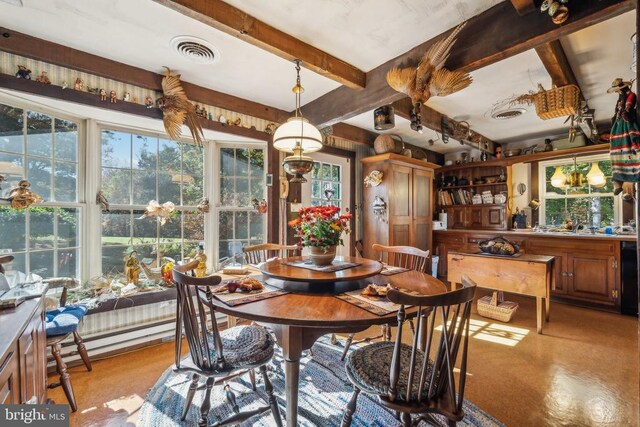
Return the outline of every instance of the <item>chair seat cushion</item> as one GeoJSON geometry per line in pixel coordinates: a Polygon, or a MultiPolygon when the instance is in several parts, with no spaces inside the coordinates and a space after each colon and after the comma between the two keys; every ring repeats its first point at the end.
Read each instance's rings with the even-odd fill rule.
{"type": "MultiPolygon", "coordinates": [[[[350,353],[346,361],[346,371],[349,378],[355,386],[368,393],[384,396],[388,395],[390,384],[390,368],[394,350],[395,342],[378,342],[357,349],[350,353]]],[[[401,348],[401,370],[397,388],[397,394],[396,401],[407,401],[407,385],[412,347],[402,343],[401,348]]],[[[417,350],[416,357],[416,365],[412,389],[413,400],[417,396],[422,368],[422,362],[424,355],[423,351],[417,350]]],[[[425,383],[429,382],[433,364],[429,359],[427,375],[425,383]]],[[[421,397],[426,397],[428,391],[426,385],[421,397]]]]}
{"type": "Polygon", "coordinates": [[[74,332],[77,328],[80,321],[87,312],[87,307],[83,305],[72,305],[58,308],[45,313],[46,319],[46,332],[47,336],[65,335],[74,332]]]}
{"type": "MultiPolygon", "coordinates": [[[[223,347],[223,353],[226,363],[229,368],[239,368],[244,366],[259,365],[268,361],[272,358],[274,351],[274,343],[273,339],[269,333],[264,327],[252,325],[244,325],[230,328],[221,332],[220,335],[223,347]]],[[[216,361],[216,354],[213,343],[213,334],[208,334],[207,338],[212,360],[216,361]]]]}

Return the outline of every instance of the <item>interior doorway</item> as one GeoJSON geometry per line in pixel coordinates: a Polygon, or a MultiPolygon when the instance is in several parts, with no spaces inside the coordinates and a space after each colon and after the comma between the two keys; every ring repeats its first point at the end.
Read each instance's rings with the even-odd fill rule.
{"type": "MultiPolygon", "coordinates": [[[[352,197],[351,160],[350,158],[319,152],[309,154],[314,159],[314,167],[311,173],[307,176],[308,182],[303,184],[301,189],[302,193],[302,206],[308,206],[333,205],[341,208],[341,214],[351,209],[352,197]]],[[[348,234],[344,233],[342,237],[344,245],[337,248],[337,255],[342,256],[349,256],[352,246],[352,233],[348,234]]]]}

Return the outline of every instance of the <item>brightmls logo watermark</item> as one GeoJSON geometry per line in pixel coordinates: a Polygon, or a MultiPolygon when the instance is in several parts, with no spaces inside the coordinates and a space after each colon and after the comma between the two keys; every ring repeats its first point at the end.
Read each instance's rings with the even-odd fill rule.
{"type": "Polygon", "coordinates": [[[0,405],[0,426],[5,427],[22,427],[26,426],[37,427],[69,427],[69,409],[68,405],[26,405],[0,405]]]}

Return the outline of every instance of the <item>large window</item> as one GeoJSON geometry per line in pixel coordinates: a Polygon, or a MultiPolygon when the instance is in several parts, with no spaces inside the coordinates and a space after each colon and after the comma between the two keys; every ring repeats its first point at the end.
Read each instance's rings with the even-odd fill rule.
{"type": "Polygon", "coordinates": [[[45,277],[64,276],[80,276],[80,222],[82,207],[78,196],[81,192],[79,174],[79,154],[78,123],[41,113],[0,104],[0,172],[5,178],[0,194],[5,199],[22,178],[27,178],[31,184],[31,190],[43,197],[43,202],[23,210],[17,210],[10,207],[8,202],[0,201],[0,253],[10,253],[16,258],[8,268],[8,274],[22,280],[21,274],[29,272],[45,277]]]}
{"type": "Polygon", "coordinates": [[[264,243],[266,236],[266,214],[260,214],[253,208],[253,199],[260,201],[266,197],[265,168],[265,149],[260,147],[253,148],[249,147],[240,148],[219,146],[219,160],[218,195],[217,200],[218,210],[218,260],[242,254],[242,246],[264,243]]]}
{"type": "Polygon", "coordinates": [[[102,173],[101,188],[110,205],[110,212],[102,214],[102,272],[109,274],[123,271],[123,257],[132,251],[137,251],[139,260],[156,267],[164,256],[180,260],[195,253],[198,243],[204,239],[204,215],[197,210],[197,205],[204,193],[203,162],[203,152],[201,148],[187,143],[182,144],[155,136],[136,134],[104,128],[101,133],[102,147],[102,173]],[[147,205],[153,199],[161,204],[169,201],[175,203],[176,211],[163,225],[155,217],[143,217],[147,205]]]}
{"type": "Polygon", "coordinates": [[[618,200],[613,196],[613,191],[611,163],[607,156],[593,156],[578,159],[575,165],[572,159],[565,159],[560,161],[540,162],[541,215],[540,219],[543,224],[550,225],[559,225],[567,218],[577,219],[579,223],[588,226],[600,227],[616,223],[619,219],[618,200]],[[559,165],[563,174],[567,176],[576,170],[585,177],[595,161],[606,177],[606,184],[600,188],[590,186],[585,178],[583,186],[577,187],[564,186],[560,188],[554,187],[551,183],[551,178],[559,165]]]}

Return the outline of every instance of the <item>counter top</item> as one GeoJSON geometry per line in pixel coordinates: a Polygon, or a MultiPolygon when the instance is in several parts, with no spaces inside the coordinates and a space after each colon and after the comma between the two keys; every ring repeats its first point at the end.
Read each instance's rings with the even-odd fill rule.
{"type": "Polygon", "coordinates": [[[632,241],[636,240],[636,235],[609,235],[598,233],[593,235],[588,232],[587,233],[557,232],[535,232],[527,230],[492,230],[470,229],[448,229],[446,230],[434,230],[434,233],[443,233],[447,234],[462,233],[479,233],[497,236],[498,235],[505,235],[535,237],[551,237],[592,240],[594,239],[601,240],[632,241]]]}

